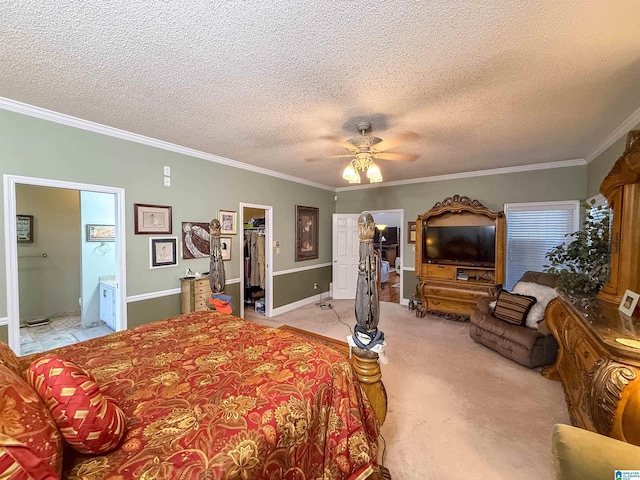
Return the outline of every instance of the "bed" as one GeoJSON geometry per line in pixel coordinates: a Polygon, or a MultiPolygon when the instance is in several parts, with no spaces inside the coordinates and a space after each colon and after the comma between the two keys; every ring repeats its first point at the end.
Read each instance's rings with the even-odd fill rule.
{"type": "Polygon", "coordinates": [[[0,343],[0,477],[15,478],[92,480],[237,479],[303,480],[379,478],[377,465],[379,426],[386,411],[386,393],[382,410],[379,396],[384,393],[378,370],[372,370],[373,352],[366,352],[361,367],[355,354],[352,365],[344,353],[286,330],[270,328],[217,311],[209,310],[181,315],[43,353],[19,358],[5,345],[0,343]],[[60,398],[84,400],[89,391],[89,400],[60,412],[60,398]],[[90,424],[89,419],[97,421],[83,433],[73,425],[90,424]],[[67,382],[75,382],[71,391],[67,382]]]}

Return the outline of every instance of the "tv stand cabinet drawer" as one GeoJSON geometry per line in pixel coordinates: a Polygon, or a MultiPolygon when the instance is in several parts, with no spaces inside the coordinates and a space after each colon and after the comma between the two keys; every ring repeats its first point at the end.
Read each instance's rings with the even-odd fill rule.
{"type": "Polygon", "coordinates": [[[456,267],[452,265],[447,265],[427,264],[427,277],[434,279],[456,280],[456,267]]]}

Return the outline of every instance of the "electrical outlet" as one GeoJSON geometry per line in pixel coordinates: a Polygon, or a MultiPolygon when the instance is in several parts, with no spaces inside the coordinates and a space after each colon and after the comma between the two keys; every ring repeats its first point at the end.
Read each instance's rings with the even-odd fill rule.
{"type": "Polygon", "coordinates": [[[170,177],[165,176],[164,179],[164,186],[169,187],[170,187],[171,183],[171,181],[170,177]]]}
{"type": "Polygon", "coordinates": [[[319,288],[319,287],[318,283],[314,283],[314,290],[319,288]]]}

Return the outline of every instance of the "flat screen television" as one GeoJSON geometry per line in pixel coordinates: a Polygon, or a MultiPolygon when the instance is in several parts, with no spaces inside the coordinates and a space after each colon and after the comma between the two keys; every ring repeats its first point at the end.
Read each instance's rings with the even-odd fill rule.
{"type": "Polygon", "coordinates": [[[495,226],[425,226],[423,233],[423,263],[456,264],[483,267],[495,267],[495,226]]]}

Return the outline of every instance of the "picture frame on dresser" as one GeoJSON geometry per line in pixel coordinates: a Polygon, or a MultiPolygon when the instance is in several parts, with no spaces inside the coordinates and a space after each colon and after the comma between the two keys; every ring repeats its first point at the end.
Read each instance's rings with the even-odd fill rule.
{"type": "Polygon", "coordinates": [[[624,294],[618,308],[622,313],[632,317],[633,315],[639,300],[640,294],[627,289],[624,294]]]}

